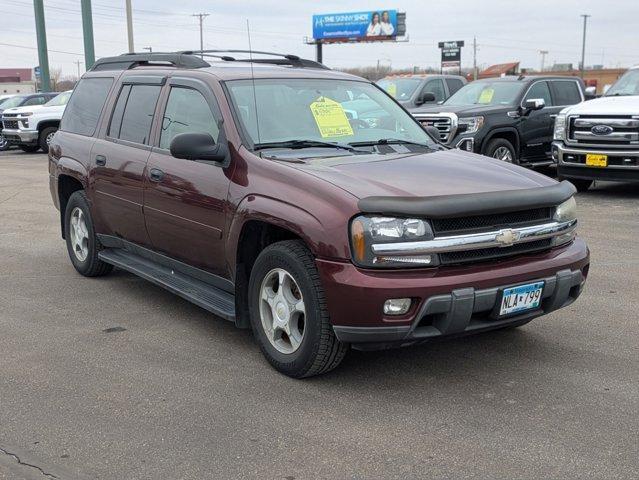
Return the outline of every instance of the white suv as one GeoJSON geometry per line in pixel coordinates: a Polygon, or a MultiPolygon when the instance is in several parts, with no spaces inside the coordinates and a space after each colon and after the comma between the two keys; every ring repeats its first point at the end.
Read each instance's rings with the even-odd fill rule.
{"type": "Polygon", "coordinates": [[[51,139],[58,129],[64,110],[73,91],[69,90],[61,93],[43,105],[37,105],[12,108],[2,111],[3,135],[9,143],[16,145],[26,152],[34,152],[40,149],[46,152],[51,139]]]}
{"type": "Polygon", "coordinates": [[[581,191],[588,189],[594,180],[625,181],[639,182],[639,66],[635,66],[626,72],[606,93],[602,98],[588,101],[563,109],[556,118],[554,131],[553,156],[558,165],[558,176],[571,181],[581,191]]]}

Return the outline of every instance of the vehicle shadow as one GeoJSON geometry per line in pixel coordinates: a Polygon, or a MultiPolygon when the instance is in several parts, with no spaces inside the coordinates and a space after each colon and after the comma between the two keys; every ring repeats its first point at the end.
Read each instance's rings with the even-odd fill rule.
{"type": "Polygon", "coordinates": [[[607,182],[597,181],[588,191],[579,193],[579,197],[595,198],[600,197],[609,199],[613,197],[616,199],[639,199],[639,183],[627,183],[607,182]]]}

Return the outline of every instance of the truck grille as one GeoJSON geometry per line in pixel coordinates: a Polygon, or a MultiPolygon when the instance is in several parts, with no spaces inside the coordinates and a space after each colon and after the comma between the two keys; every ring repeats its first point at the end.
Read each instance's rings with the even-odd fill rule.
{"type": "Polygon", "coordinates": [[[575,144],[587,146],[612,147],[639,146],[639,116],[617,116],[603,115],[601,116],[575,116],[569,118],[569,129],[568,142],[575,144]]]}
{"type": "MultiPolygon", "coordinates": [[[[549,207],[540,208],[495,214],[480,215],[445,219],[431,219],[435,238],[453,235],[461,235],[492,231],[503,229],[551,223],[555,208],[549,207]]],[[[552,239],[543,239],[506,247],[441,253],[440,258],[441,265],[451,265],[490,260],[546,250],[551,247],[552,239]]]]}
{"type": "Polygon", "coordinates": [[[2,128],[7,129],[19,129],[18,121],[15,120],[11,121],[4,120],[3,123],[4,127],[2,128]]]}
{"type": "Polygon", "coordinates": [[[423,126],[433,126],[439,130],[440,139],[443,143],[447,143],[451,139],[453,132],[453,122],[451,116],[420,114],[416,114],[415,117],[423,126]]]}

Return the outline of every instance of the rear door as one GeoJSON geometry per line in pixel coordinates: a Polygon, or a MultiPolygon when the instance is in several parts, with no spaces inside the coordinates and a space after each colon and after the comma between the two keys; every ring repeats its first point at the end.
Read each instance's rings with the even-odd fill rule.
{"type": "Polygon", "coordinates": [[[100,233],[118,236],[140,245],[149,246],[150,242],[145,225],[143,211],[144,175],[151,148],[150,136],[152,123],[162,86],[166,78],[162,76],[139,75],[126,77],[122,83],[103,137],[95,142],[91,155],[91,174],[95,209],[99,217],[100,233]]]}
{"type": "Polygon", "coordinates": [[[230,171],[229,165],[213,164],[175,158],[170,153],[169,148],[172,140],[177,134],[194,132],[211,134],[215,141],[224,141],[225,135],[220,135],[221,113],[214,95],[209,86],[200,80],[189,78],[170,78],[166,87],[159,113],[160,126],[155,144],[149,159],[145,184],[144,210],[147,228],[154,249],[189,264],[209,271],[221,276],[225,275],[223,234],[225,227],[230,171]]]}

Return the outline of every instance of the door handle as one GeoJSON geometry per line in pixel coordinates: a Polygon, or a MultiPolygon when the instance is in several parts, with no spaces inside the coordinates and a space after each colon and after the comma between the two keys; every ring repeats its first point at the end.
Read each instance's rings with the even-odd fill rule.
{"type": "Polygon", "coordinates": [[[165,173],[161,170],[156,168],[152,168],[151,170],[150,168],[149,176],[150,180],[156,182],[160,182],[163,178],[165,173]]]}
{"type": "Polygon", "coordinates": [[[96,155],[95,160],[96,161],[96,165],[101,166],[105,166],[106,164],[106,157],[103,155],[96,155]]]}
{"type": "Polygon", "coordinates": [[[551,114],[548,116],[552,119],[555,119],[557,116],[557,114],[551,114]]]}

